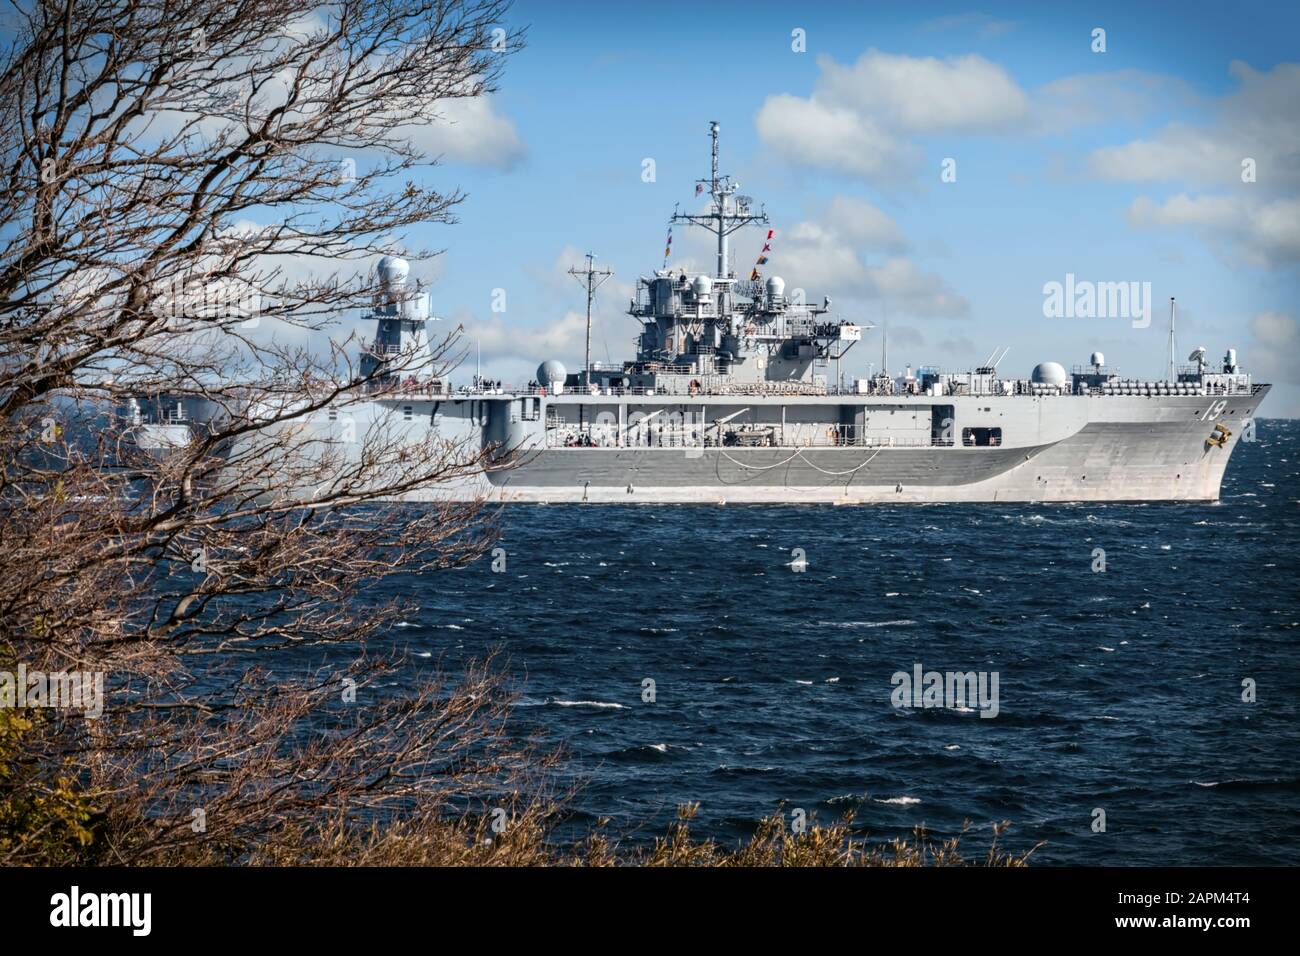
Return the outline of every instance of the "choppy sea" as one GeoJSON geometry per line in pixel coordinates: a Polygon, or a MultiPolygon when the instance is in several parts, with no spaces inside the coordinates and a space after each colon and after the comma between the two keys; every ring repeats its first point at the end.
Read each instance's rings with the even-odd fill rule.
{"type": "Polygon", "coordinates": [[[565,778],[578,786],[566,832],[575,834],[602,816],[631,843],[661,835],[679,803],[699,802],[695,833],[736,842],[765,814],[800,810],[824,823],[852,810],[856,829],[884,841],[923,823],[933,836],[954,835],[969,821],[968,847],[981,851],[994,821],[1011,821],[1001,846],[1020,851],[1046,840],[1033,859],[1039,864],[1292,864],[1300,846],[1300,421],[1261,420],[1256,440],[1235,449],[1219,503],[1055,506],[949,505],[895,507],[643,506],[510,506],[502,518],[504,559],[401,583],[419,606],[393,633],[394,648],[447,667],[500,648],[520,698],[515,721],[566,751],[565,778]],[[984,674],[987,704],[997,674],[997,716],[981,716],[981,705],[896,706],[896,675],[927,671],[984,674]]]}

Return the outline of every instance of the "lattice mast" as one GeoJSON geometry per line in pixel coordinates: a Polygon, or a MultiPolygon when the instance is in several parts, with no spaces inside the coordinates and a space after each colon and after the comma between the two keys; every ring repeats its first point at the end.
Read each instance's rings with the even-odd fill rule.
{"type": "Polygon", "coordinates": [[[586,291],[586,339],[583,371],[588,374],[591,367],[590,359],[592,320],[592,308],[596,289],[613,274],[612,268],[596,269],[594,265],[595,253],[588,252],[585,257],[587,261],[585,268],[571,267],[567,272],[582,282],[586,291]]]}
{"type": "Polygon", "coordinates": [[[711,205],[707,212],[691,214],[677,213],[673,215],[671,222],[683,222],[700,227],[714,234],[717,240],[716,279],[723,280],[720,287],[729,291],[730,280],[734,278],[729,268],[729,249],[728,236],[744,226],[759,224],[769,225],[769,220],[764,208],[755,213],[750,211],[750,200],[744,196],[739,196],[733,204],[733,198],[741,186],[719,172],[719,140],[720,126],[717,121],[710,121],[711,152],[711,176],[707,179],[696,180],[700,187],[707,190],[711,198],[711,205]]]}

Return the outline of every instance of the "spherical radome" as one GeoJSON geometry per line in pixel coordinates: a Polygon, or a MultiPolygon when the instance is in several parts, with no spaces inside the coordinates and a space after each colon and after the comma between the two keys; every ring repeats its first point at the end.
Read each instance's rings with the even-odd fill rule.
{"type": "Polygon", "coordinates": [[[1036,384],[1059,386],[1063,387],[1066,383],[1067,377],[1064,367],[1057,362],[1044,362],[1035,366],[1031,374],[1031,381],[1036,384]]]}
{"type": "Polygon", "coordinates": [[[548,360],[540,364],[537,371],[537,381],[546,388],[556,383],[563,384],[567,374],[565,366],[557,360],[548,360]]]}
{"type": "Polygon", "coordinates": [[[410,264],[404,259],[397,256],[386,255],[378,262],[377,271],[380,280],[386,283],[400,283],[405,281],[410,271],[410,264]]]}

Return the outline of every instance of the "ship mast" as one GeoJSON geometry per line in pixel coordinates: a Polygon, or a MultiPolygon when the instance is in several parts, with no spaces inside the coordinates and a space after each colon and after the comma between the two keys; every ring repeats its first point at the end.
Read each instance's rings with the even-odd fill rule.
{"type": "Polygon", "coordinates": [[[591,324],[593,301],[596,289],[613,274],[613,269],[595,269],[594,264],[595,254],[590,252],[586,254],[586,268],[572,267],[568,270],[569,274],[580,280],[586,291],[586,338],[583,369],[589,378],[590,374],[591,324]]]}
{"type": "Polygon", "coordinates": [[[770,223],[764,208],[757,213],[750,213],[747,198],[743,196],[733,209],[732,196],[739,190],[739,184],[731,181],[730,177],[719,173],[719,137],[720,127],[718,121],[710,121],[711,150],[711,177],[696,181],[700,186],[707,189],[712,199],[712,204],[708,212],[697,214],[673,214],[672,222],[684,222],[698,226],[712,232],[717,238],[717,255],[716,278],[722,280],[731,279],[728,261],[728,236],[745,225],[770,223]]]}
{"type": "Polygon", "coordinates": [[[1175,299],[1171,296],[1170,303],[1169,337],[1168,346],[1168,381],[1177,382],[1176,365],[1176,312],[1175,299]]]}

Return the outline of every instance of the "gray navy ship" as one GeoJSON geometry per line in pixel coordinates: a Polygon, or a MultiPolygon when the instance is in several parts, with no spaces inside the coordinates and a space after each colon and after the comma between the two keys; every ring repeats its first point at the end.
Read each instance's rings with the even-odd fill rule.
{"type": "MultiPolygon", "coordinates": [[[[1241,369],[1232,348],[1215,364],[1200,347],[1163,382],[1125,378],[1098,353],[1072,369],[1044,360],[1025,379],[999,376],[997,352],[972,370],[952,372],[923,367],[891,376],[884,353],[879,374],[845,384],[836,372],[842,358],[872,327],[834,318],[829,297],[811,305],[777,277],[736,277],[728,239],[739,228],[768,225],[767,216],[718,169],[718,125],[713,123],[711,174],[696,189],[708,199],[702,211],[672,217],[715,235],[717,252],[713,273],[660,270],[639,278],[628,312],[642,324],[635,359],[616,365],[590,363],[571,374],[556,360],[542,362],[535,381],[522,388],[475,380],[470,386],[403,371],[428,353],[429,295],[408,285],[408,263],[388,256],[379,264],[374,337],[362,350],[361,371],[375,379],[368,389],[300,424],[324,442],[355,442],[377,424],[419,441],[431,434],[487,449],[489,464],[470,478],[419,492],[413,498],[485,496],[502,502],[757,503],[1216,501],[1233,447],[1253,430],[1256,410],[1269,389],[1241,369]]],[[[158,416],[135,409],[142,442],[163,446],[181,440],[193,417],[181,403],[158,416]]]]}

